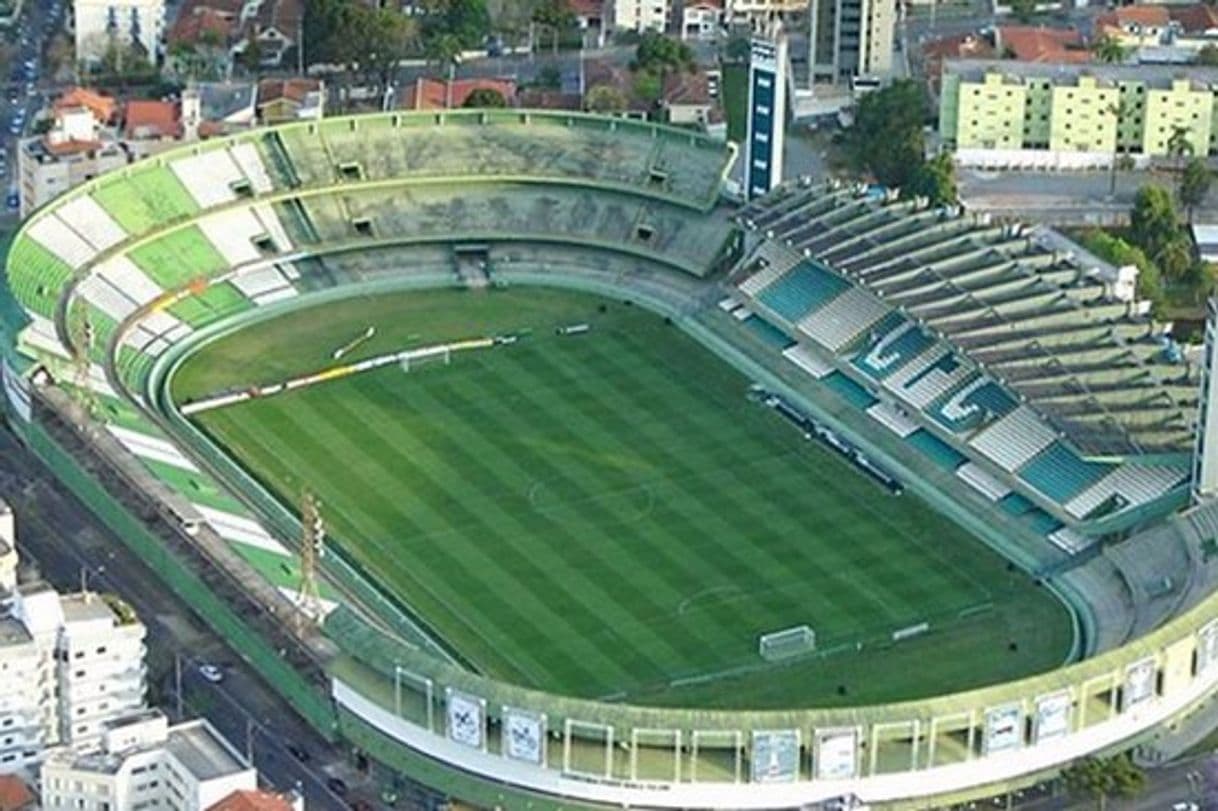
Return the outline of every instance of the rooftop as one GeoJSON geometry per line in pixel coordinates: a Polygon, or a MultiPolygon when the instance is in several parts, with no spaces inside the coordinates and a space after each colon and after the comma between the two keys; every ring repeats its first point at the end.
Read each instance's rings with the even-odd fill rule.
{"type": "Polygon", "coordinates": [[[117,111],[117,103],[114,98],[101,93],[84,88],[75,87],[66,91],[55,101],[53,107],[56,112],[69,108],[82,107],[88,109],[99,123],[109,123],[113,120],[117,111]]]}
{"type": "Polygon", "coordinates": [[[0,775],[0,811],[19,811],[33,805],[36,801],[36,797],[30,788],[16,775],[0,775]]]}
{"type": "Polygon", "coordinates": [[[176,103],[167,101],[141,100],[127,101],[125,117],[124,132],[128,138],[175,138],[181,136],[182,130],[176,103]]]}
{"type": "Polygon", "coordinates": [[[243,790],[233,792],[210,807],[207,811],[293,811],[293,804],[282,795],[262,790],[243,790]]]}
{"type": "Polygon", "coordinates": [[[1057,63],[1035,63],[990,59],[949,59],[944,61],[944,72],[979,81],[986,73],[999,73],[1015,78],[1049,79],[1062,82],[1071,81],[1081,76],[1091,76],[1101,81],[1122,82],[1137,82],[1159,87],[1170,87],[1172,80],[1186,79],[1201,87],[1218,87],[1218,67],[1137,64],[1111,64],[1099,63],[1079,64],[1057,63]]]}
{"type": "Polygon", "coordinates": [[[170,728],[165,748],[172,755],[199,780],[209,780],[244,771],[251,768],[221,736],[206,721],[198,720],[170,728]]]}
{"type": "MultiPolygon", "coordinates": [[[[399,106],[404,109],[421,110],[449,108],[449,82],[441,80],[420,77],[416,82],[403,88],[399,97],[399,106]]],[[[473,91],[485,89],[494,90],[502,94],[509,106],[513,105],[516,94],[516,84],[514,80],[505,78],[472,78],[454,80],[451,84],[451,108],[462,108],[473,91]]]]}
{"type": "Polygon", "coordinates": [[[1049,28],[1037,26],[998,26],[995,31],[996,46],[999,52],[1009,52],[1015,60],[1023,62],[1091,62],[1091,53],[1087,49],[1081,33],[1074,29],[1049,28]]]}

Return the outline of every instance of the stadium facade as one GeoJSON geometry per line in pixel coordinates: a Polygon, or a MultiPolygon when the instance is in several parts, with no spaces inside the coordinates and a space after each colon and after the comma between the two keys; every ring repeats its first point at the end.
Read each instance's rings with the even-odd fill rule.
{"type": "Polygon", "coordinates": [[[186,600],[225,635],[324,735],[342,737],[394,768],[475,803],[513,807],[777,808],[852,798],[863,804],[923,807],[1027,785],[1081,756],[1143,743],[1187,718],[1218,687],[1217,509],[1191,486],[1199,423],[1211,379],[1145,317],[1130,279],[1048,232],[893,198],[881,190],[795,181],[735,212],[720,209],[719,195],[735,150],[685,131],[581,115],[512,111],[463,111],[439,114],[392,114],[292,124],[179,148],[90,182],[34,213],[12,243],[1,300],[4,406],[13,429],[186,600]],[[477,248],[493,281],[576,288],[629,299],[668,317],[866,464],[946,513],[1060,597],[1075,616],[1075,649],[1061,667],[1032,677],[888,704],[755,711],[653,707],[557,695],[479,675],[440,654],[407,611],[373,587],[342,555],[327,555],[313,622],[300,622],[295,583],[280,572],[301,534],[297,519],[195,429],[167,395],[167,380],[193,349],[244,326],[310,304],[383,291],[459,285],[451,247],[477,248]]]}

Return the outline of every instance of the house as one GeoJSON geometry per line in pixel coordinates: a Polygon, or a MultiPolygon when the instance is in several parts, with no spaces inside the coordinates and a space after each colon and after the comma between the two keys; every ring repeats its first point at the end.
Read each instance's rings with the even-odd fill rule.
{"type": "Polygon", "coordinates": [[[1024,62],[1047,63],[1069,63],[1074,64],[1092,61],[1092,56],[1081,33],[1074,28],[1048,28],[1037,26],[1012,25],[995,27],[995,49],[1000,56],[1024,62]]]}
{"type": "Polygon", "coordinates": [[[700,70],[691,72],[685,71],[676,71],[666,74],[663,84],[660,106],[665,112],[665,118],[668,124],[683,125],[693,124],[705,127],[711,122],[711,114],[716,105],[711,95],[707,72],[700,70]]]}
{"type": "Polygon", "coordinates": [[[583,70],[584,109],[589,110],[595,109],[598,103],[599,88],[610,88],[624,105],[619,109],[600,109],[599,112],[609,113],[628,118],[647,119],[656,107],[655,100],[644,98],[639,95],[635,76],[630,70],[607,59],[592,59],[585,62],[583,70]]]}
{"type": "Polygon", "coordinates": [[[689,0],[683,7],[680,34],[683,39],[714,39],[723,28],[725,13],[723,0],[689,0]]]}
{"type": "Polygon", "coordinates": [[[314,120],[322,118],[324,114],[325,86],[323,81],[310,78],[292,78],[288,79],[264,79],[258,83],[256,101],[257,118],[261,125],[308,119],[314,120]]]}
{"type": "Polygon", "coordinates": [[[182,137],[183,131],[178,104],[170,101],[156,100],[132,100],[127,102],[124,113],[123,132],[125,138],[130,141],[166,141],[177,140],[182,137]]]}
{"type": "Polygon", "coordinates": [[[73,87],[63,93],[52,105],[55,112],[67,109],[78,108],[83,108],[89,111],[99,125],[106,126],[114,123],[119,108],[114,98],[98,92],[78,87],[73,87]]]}
{"type": "Polygon", "coordinates": [[[182,94],[183,120],[190,118],[192,97],[197,103],[197,130],[192,133],[189,126],[185,126],[184,138],[200,137],[207,138],[249,128],[256,124],[256,113],[257,85],[252,82],[228,82],[201,82],[188,87],[182,94]]]}
{"type": "Polygon", "coordinates": [[[921,71],[933,96],[937,99],[940,89],[943,63],[945,59],[987,59],[996,56],[993,44],[983,36],[973,33],[965,33],[933,40],[924,44],[920,53],[920,65],[921,71]]]}
{"type": "Polygon", "coordinates": [[[517,102],[519,107],[527,109],[561,110],[576,111],[582,110],[582,96],[578,93],[569,93],[557,90],[523,89],[517,93],[517,102]]]}
{"type": "Polygon", "coordinates": [[[398,109],[413,110],[454,109],[463,107],[471,94],[478,90],[492,90],[502,94],[508,106],[515,106],[517,87],[514,80],[503,78],[480,78],[458,79],[451,81],[420,77],[414,83],[407,85],[400,90],[397,101],[398,109]]]}
{"type": "Polygon", "coordinates": [[[234,61],[252,47],[257,49],[258,65],[268,68],[282,67],[298,41],[303,24],[303,0],[184,0],[168,36],[168,55],[171,66],[178,73],[203,73],[223,78],[231,74],[234,61]]]}
{"type": "Polygon", "coordinates": [[[1167,8],[1162,6],[1132,5],[1115,8],[1096,17],[1094,25],[1095,38],[1110,37],[1126,48],[1135,48],[1164,44],[1168,38],[1171,19],[1167,8]]]}
{"type": "Polygon", "coordinates": [[[302,796],[295,794],[279,794],[259,789],[236,790],[204,811],[303,811],[304,805],[302,796]]]}

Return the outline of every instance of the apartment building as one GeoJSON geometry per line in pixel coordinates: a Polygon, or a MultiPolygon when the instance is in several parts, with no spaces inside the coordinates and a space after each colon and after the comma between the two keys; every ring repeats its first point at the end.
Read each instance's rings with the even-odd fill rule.
{"type": "Polygon", "coordinates": [[[145,628],[123,602],[87,592],[62,596],[44,583],[19,584],[16,577],[15,528],[11,510],[0,501],[0,589],[5,595],[0,612],[0,773],[12,772],[39,761],[47,746],[63,743],[85,748],[97,746],[107,722],[143,706],[145,688],[144,645],[145,628]]]}
{"type": "Polygon", "coordinates": [[[1218,148],[1214,94],[1218,86],[1218,68],[1137,65],[1043,64],[990,60],[946,60],[943,66],[939,127],[945,145],[970,152],[1038,152],[1068,160],[1072,156],[1111,156],[1118,152],[1136,156],[1168,156],[1174,133],[1181,132],[1196,156],[1209,154],[1218,148]]]}
{"type": "Polygon", "coordinates": [[[625,29],[641,32],[650,30],[662,32],[667,31],[671,20],[672,0],[609,0],[607,7],[607,15],[610,26],[617,29],[625,29]]]}
{"type": "Polygon", "coordinates": [[[728,21],[733,24],[751,24],[755,30],[761,31],[768,27],[769,23],[776,21],[790,22],[797,16],[805,14],[809,8],[809,0],[727,0],[725,14],[728,21]]]}
{"type": "Polygon", "coordinates": [[[204,719],[171,725],[159,710],[143,710],[106,722],[98,748],[88,751],[75,747],[61,747],[49,751],[41,768],[40,787],[44,810],[50,811],[205,811],[236,792],[257,790],[257,773],[247,760],[204,719]]]}
{"type": "Polygon", "coordinates": [[[809,62],[813,82],[848,83],[857,77],[882,77],[892,70],[896,0],[809,0],[809,62]]]}
{"type": "Polygon", "coordinates": [[[75,42],[77,60],[92,63],[100,62],[110,47],[130,46],[152,63],[156,61],[165,27],[165,0],[74,0],[75,42]]]}

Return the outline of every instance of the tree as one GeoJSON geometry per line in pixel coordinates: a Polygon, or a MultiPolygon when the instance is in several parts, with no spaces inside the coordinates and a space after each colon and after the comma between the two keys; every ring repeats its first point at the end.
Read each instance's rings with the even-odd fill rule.
{"type": "Polygon", "coordinates": [[[240,65],[247,73],[257,74],[261,67],[262,59],[262,47],[252,27],[244,47],[239,53],[237,58],[240,65]]]}
{"type": "Polygon", "coordinates": [[[1218,47],[1213,44],[1207,44],[1198,51],[1196,58],[1196,63],[1205,66],[1218,66],[1218,47]]]}
{"type": "Polygon", "coordinates": [[[657,104],[662,94],[663,80],[659,74],[651,71],[640,71],[635,74],[632,89],[633,95],[638,99],[645,101],[651,105],[657,104]]]}
{"type": "Polygon", "coordinates": [[[1096,39],[1092,46],[1092,53],[1098,62],[1116,64],[1124,61],[1127,51],[1115,37],[1107,34],[1096,39]]]}
{"type": "Polygon", "coordinates": [[[468,95],[462,107],[471,108],[503,108],[507,106],[506,100],[501,92],[493,88],[477,88],[468,95]]]}
{"type": "Polygon", "coordinates": [[[455,35],[445,34],[434,38],[427,43],[426,55],[429,62],[446,72],[448,84],[448,90],[446,100],[446,108],[452,108],[451,85],[455,77],[456,68],[459,64],[462,51],[461,44],[455,35]]]}
{"type": "Polygon", "coordinates": [[[1157,257],[1167,243],[1175,237],[1179,229],[1177,214],[1172,196],[1165,188],[1157,185],[1145,185],[1137,192],[1130,218],[1130,234],[1135,244],[1142,248],[1149,257],[1157,257]]]}
{"type": "Polygon", "coordinates": [[[1018,20],[1025,23],[1030,21],[1037,11],[1037,4],[1036,0],[1010,0],[1009,5],[1013,16],[1018,20]]]}
{"type": "Polygon", "coordinates": [[[1178,282],[1184,281],[1194,263],[1192,241],[1185,233],[1179,231],[1163,245],[1153,257],[1163,273],[1169,280],[1178,282]]]}
{"type": "Polygon", "coordinates": [[[748,36],[737,35],[729,39],[724,48],[725,61],[743,63],[749,60],[751,53],[751,42],[748,36]]]}
{"type": "Polygon", "coordinates": [[[392,9],[367,7],[356,15],[355,33],[363,44],[361,62],[365,67],[365,73],[370,74],[381,88],[386,87],[395,81],[400,62],[418,48],[418,23],[413,18],[392,9]]]}
{"type": "Polygon", "coordinates": [[[610,85],[598,85],[589,89],[585,96],[585,106],[588,111],[602,113],[620,112],[626,109],[627,99],[621,91],[610,85]]]}
{"type": "Polygon", "coordinates": [[[422,32],[425,42],[443,36],[454,37],[463,50],[478,48],[483,44],[490,31],[490,21],[486,0],[422,0],[422,32]]]}
{"type": "Polygon", "coordinates": [[[1167,154],[1177,160],[1177,169],[1181,168],[1182,161],[1193,154],[1193,145],[1189,138],[1190,128],[1180,125],[1175,125],[1166,143],[1167,154]]]}
{"type": "Polygon", "coordinates": [[[556,90],[561,89],[562,81],[562,77],[560,69],[554,65],[545,65],[538,70],[533,85],[539,89],[556,90]]]}
{"type": "Polygon", "coordinates": [[[1194,157],[1186,165],[1179,177],[1178,196],[1181,204],[1185,209],[1187,220],[1191,225],[1195,208],[1202,204],[1209,191],[1212,182],[1213,176],[1203,159],[1194,157]]]}
{"type": "Polygon", "coordinates": [[[906,190],[910,194],[928,198],[931,204],[936,206],[955,203],[957,199],[957,187],[954,172],[954,163],[950,154],[942,153],[921,164],[913,174],[909,185],[906,190]]]}
{"type": "Polygon", "coordinates": [[[1151,302],[1153,311],[1160,309],[1164,302],[1160,268],[1145,254],[1142,249],[1102,230],[1094,229],[1083,234],[1080,241],[1086,249],[1117,267],[1132,265],[1138,269],[1137,294],[1139,298],[1151,302]]]}
{"type": "Polygon", "coordinates": [[[531,18],[533,22],[550,30],[551,34],[553,52],[557,54],[560,34],[563,30],[569,28],[575,24],[576,16],[571,7],[569,0],[543,0],[534,10],[531,18]]]}
{"type": "Polygon", "coordinates": [[[882,184],[893,187],[906,187],[924,161],[925,145],[922,124],[924,113],[924,97],[920,86],[912,80],[897,80],[887,87],[867,94],[859,102],[853,128],[852,159],[858,169],[870,173],[882,184]]]}
{"type": "Polygon", "coordinates": [[[1145,784],[1145,774],[1132,761],[1127,752],[1110,758],[1099,758],[1089,757],[1075,763],[1062,773],[1068,787],[1073,791],[1089,794],[1096,799],[1097,807],[1101,811],[1106,808],[1106,803],[1109,796],[1132,797],[1142,790],[1145,784]]]}
{"type": "Polygon", "coordinates": [[[653,31],[648,31],[642,37],[637,47],[632,69],[636,71],[653,71],[663,73],[669,70],[692,70],[695,65],[695,58],[692,50],[688,44],[653,31]]]}

